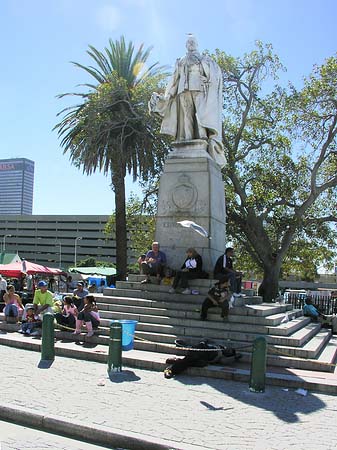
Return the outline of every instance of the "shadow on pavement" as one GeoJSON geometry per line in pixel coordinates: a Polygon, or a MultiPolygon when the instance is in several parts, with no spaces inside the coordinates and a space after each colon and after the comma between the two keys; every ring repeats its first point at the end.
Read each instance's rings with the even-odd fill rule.
{"type": "Polygon", "coordinates": [[[109,374],[109,378],[111,382],[118,383],[127,382],[138,381],[142,379],[133,372],[133,371],[128,370],[124,370],[120,372],[110,372],[109,374]]]}
{"type": "Polygon", "coordinates": [[[229,401],[227,397],[231,397],[235,400],[254,407],[263,409],[271,412],[281,420],[288,423],[295,423],[301,421],[299,414],[303,414],[307,415],[326,407],[326,404],[312,392],[308,391],[306,396],[299,395],[295,392],[296,388],[288,388],[288,389],[280,387],[267,385],[264,393],[254,393],[250,391],[248,385],[240,382],[228,380],[222,380],[199,377],[193,377],[185,375],[180,375],[174,378],[179,382],[188,386],[195,386],[207,384],[224,395],[223,400],[216,405],[212,405],[200,398],[200,403],[210,411],[215,411],[231,409],[235,409],[229,401]]]}
{"type": "Polygon", "coordinates": [[[215,407],[212,405],[204,401],[200,401],[200,404],[204,406],[209,410],[213,411],[226,410],[234,409],[234,407],[230,407],[226,408],[222,407],[215,407]]]}
{"type": "Polygon", "coordinates": [[[43,369],[49,369],[52,365],[54,361],[55,360],[40,360],[39,365],[38,363],[38,368],[43,369]]]}
{"type": "Polygon", "coordinates": [[[87,342],[82,342],[78,341],[74,343],[76,344],[74,345],[82,346],[80,347],[87,348],[93,348],[97,347],[98,344],[87,342]]]}

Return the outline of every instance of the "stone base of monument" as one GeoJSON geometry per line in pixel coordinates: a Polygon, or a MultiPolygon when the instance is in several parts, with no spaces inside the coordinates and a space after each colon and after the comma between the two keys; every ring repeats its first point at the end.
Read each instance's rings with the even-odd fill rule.
{"type": "Polygon", "coordinates": [[[173,143],[173,150],[166,159],[163,174],[161,175],[158,202],[158,210],[156,228],[156,239],[160,244],[160,248],[166,253],[169,267],[180,268],[186,257],[186,249],[193,246],[203,258],[203,268],[207,271],[212,271],[217,258],[225,251],[225,205],[224,186],[220,167],[212,159],[207,152],[207,143],[204,139],[173,143]],[[191,228],[185,228],[176,222],[188,220],[202,226],[208,233],[209,237],[203,237],[191,228]]]}

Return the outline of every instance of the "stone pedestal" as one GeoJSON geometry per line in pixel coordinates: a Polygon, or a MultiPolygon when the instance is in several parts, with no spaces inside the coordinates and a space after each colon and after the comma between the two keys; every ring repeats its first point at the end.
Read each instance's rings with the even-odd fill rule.
{"type": "Polygon", "coordinates": [[[193,246],[201,255],[203,259],[203,268],[207,271],[212,271],[217,258],[225,251],[225,204],[224,187],[220,168],[207,153],[207,142],[203,140],[194,140],[181,143],[173,143],[173,150],[166,159],[163,174],[161,175],[158,202],[158,210],[156,226],[156,239],[160,244],[160,248],[166,253],[168,260],[168,265],[176,269],[181,267],[186,257],[186,249],[193,246]],[[190,220],[202,226],[208,233],[211,239],[203,237],[190,228],[185,228],[176,222],[184,220],[190,220]]]}

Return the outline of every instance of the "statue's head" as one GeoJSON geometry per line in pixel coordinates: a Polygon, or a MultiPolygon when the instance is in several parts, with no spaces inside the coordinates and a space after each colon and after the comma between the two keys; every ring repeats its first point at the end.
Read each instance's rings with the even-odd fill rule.
{"type": "Polygon", "coordinates": [[[198,50],[198,44],[196,39],[194,35],[190,34],[189,33],[188,38],[186,44],[186,48],[188,52],[193,52],[198,50]]]}

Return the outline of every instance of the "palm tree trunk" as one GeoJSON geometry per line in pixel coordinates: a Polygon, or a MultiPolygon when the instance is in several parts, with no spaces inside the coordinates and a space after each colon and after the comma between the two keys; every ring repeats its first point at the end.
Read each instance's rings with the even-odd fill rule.
{"type": "Polygon", "coordinates": [[[126,213],[125,186],[125,179],[122,164],[120,166],[114,169],[112,175],[112,184],[115,195],[115,206],[116,228],[115,234],[116,244],[116,252],[117,280],[125,280],[127,273],[127,236],[126,213]]]}

